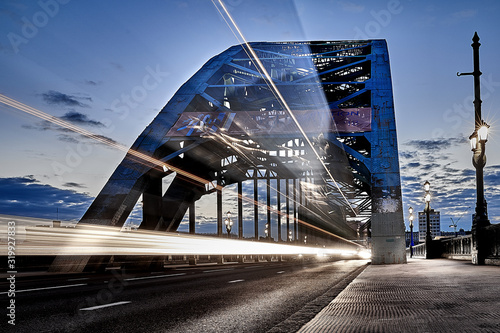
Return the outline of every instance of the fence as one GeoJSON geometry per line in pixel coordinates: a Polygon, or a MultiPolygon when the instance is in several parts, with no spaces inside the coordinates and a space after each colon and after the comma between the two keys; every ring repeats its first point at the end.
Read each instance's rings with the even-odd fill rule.
{"type": "MultiPolygon", "coordinates": [[[[472,235],[467,235],[463,236],[438,240],[434,240],[432,245],[434,249],[432,257],[437,258],[441,257],[450,259],[461,260],[471,260],[472,235]]],[[[427,248],[425,243],[424,243],[413,246],[413,257],[420,258],[425,258],[426,256],[427,248]]],[[[410,255],[410,250],[408,247],[406,251],[408,258],[410,255]]]]}

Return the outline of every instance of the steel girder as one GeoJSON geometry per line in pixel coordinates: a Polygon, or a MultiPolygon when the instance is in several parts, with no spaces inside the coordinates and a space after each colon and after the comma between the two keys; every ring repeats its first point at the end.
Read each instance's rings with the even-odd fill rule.
{"type": "Polygon", "coordinates": [[[127,154],[80,221],[86,223],[122,226],[142,193],[144,205],[144,220],[141,228],[175,231],[189,207],[202,196],[226,185],[248,179],[263,178],[300,179],[307,189],[304,200],[302,217],[310,224],[351,239],[366,231],[372,231],[375,264],[405,262],[404,237],[398,155],[388,51],[385,40],[357,41],[250,43],[262,66],[250,54],[247,45],[234,46],[211,59],[182,86],[135,142],[130,149],[159,161],[142,160],[135,154],[127,154]],[[181,170],[165,193],[161,192],[161,178],[176,170],[181,170]],[[278,91],[269,84],[271,79],[278,91]]]}

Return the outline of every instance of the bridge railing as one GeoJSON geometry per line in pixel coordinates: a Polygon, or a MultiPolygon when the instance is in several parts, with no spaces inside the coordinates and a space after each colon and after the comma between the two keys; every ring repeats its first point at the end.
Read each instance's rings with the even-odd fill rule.
{"type": "MultiPolygon", "coordinates": [[[[433,257],[439,257],[458,260],[471,260],[472,237],[473,236],[469,235],[457,237],[437,240],[433,240],[434,252],[433,257]]],[[[426,257],[427,248],[425,243],[424,243],[413,246],[413,257],[422,258],[426,257]]],[[[410,249],[408,247],[406,251],[408,258],[410,255],[410,249]]]]}
{"type": "Polygon", "coordinates": [[[465,235],[467,236],[453,237],[455,238],[442,239],[438,241],[440,246],[441,257],[450,259],[461,260],[471,260],[472,239],[472,235],[465,235]]]}
{"type": "MultiPolygon", "coordinates": [[[[413,248],[413,257],[421,258],[425,258],[426,254],[426,248],[425,243],[421,243],[423,244],[414,245],[413,248]]],[[[407,257],[410,257],[410,248],[406,248],[406,251],[407,257]]]]}

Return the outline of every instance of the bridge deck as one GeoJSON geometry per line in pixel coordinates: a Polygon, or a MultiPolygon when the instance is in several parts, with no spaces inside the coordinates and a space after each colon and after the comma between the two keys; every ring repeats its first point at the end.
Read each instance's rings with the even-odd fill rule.
{"type": "Polygon", "coordinates": [[[301,328],[300,333],[323,332],[500,332],[500,266],[475,266],[467,261],[457,261],[442,259],[427,260],[423,259],[410,259],[407,265],[371,265],[364,271],[326,307],[311,321],[301,328]]]}

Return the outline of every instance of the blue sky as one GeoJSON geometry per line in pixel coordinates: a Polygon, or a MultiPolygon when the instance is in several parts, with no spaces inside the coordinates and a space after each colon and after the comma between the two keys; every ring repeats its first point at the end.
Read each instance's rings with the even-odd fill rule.
{"type": "MultiPolygon", "coordinates": [[[[432,183],[433,199],[431,206],[442,213],[442,230],[449,230],[450,217],[468,213],[459,221],[459,228],[469,229],[475,202],[475,180],[467,138],[473,130],[473,77],[457,77],[456,72],[472,72],[471,36],[477,31],[481,39],[481,54],[483,117],[492,126],[487,148],[488,164],[485,170],[486,197],[492,222],[500,223],[500,205],[496,200],[500,187],[500,168],[498,106],[500,102],[500,74],[498,34],[500,30],[500,2],[493,0],[467,1],[461,0],[451,1],[283,0],[270,1],[226,0],[226,4],[248,41],[337,40],[380,38],[387,40],[390,54],[406,221],[408,206],[423,210],[423,184],[427,179],[432,183]]],[[[0,93],[129,147],[184,82],[212,57],[238,42],[210,1],[81,1],[71,0],[12,1],[5,0],[0,6],[0,93]]],[[[0,213],[54,218],[57,208],[61,219],[78,219],[100,190],[123,157],[124,153],[74,134],[14,109],[0,105],[0,132],[2,159],[0,167],[0,213]]]]}

